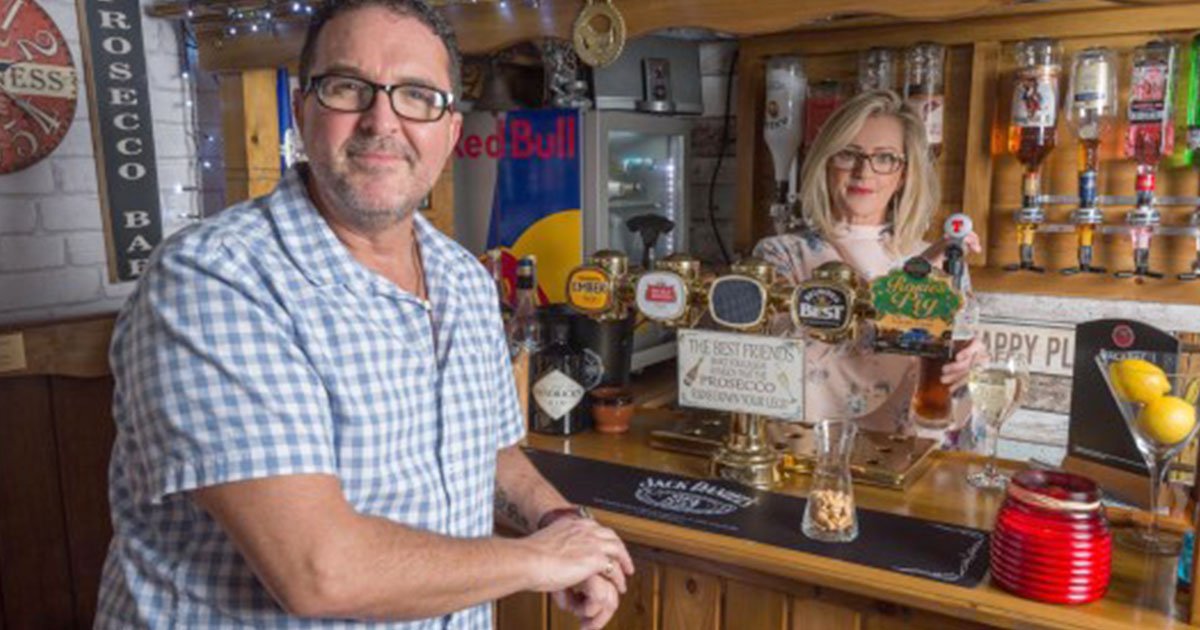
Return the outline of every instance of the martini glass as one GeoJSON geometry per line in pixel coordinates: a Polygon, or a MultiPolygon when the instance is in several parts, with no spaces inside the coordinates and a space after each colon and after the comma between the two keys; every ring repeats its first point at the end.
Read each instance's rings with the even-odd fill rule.
{"type": "Polygon", "coordinates": [[[1195,422],[1196,405],[1200,392],[1200,375],[1177,373],[1178,353],[1141,351],[1126,353],[1102,350],[1094,360],[1147,466],[1151,482],[1150,509],[1150,525],[1145,528],[1139,528],[1119,537],[1120,542],[1155,555],[1174,555],[1180,553],[1181,539],[1160,530],[1158,524],[1158,505],[1161,486],[1171,461],[1193,438],[1200,423],[1195,422]],[[1128,358],[1142,359],[1161,368],[1171,390],[1163,396],[1178,397],[1175,412],[1186,414],[1190,408],[1191,424],[1177,421],[1165,428],[1154,429],[1154,413],[1144,414],[1147,403],[1131,400],[1122,388],[1122,384],[1114,382],[1112,368],[1115,363],[1128,358]]]}

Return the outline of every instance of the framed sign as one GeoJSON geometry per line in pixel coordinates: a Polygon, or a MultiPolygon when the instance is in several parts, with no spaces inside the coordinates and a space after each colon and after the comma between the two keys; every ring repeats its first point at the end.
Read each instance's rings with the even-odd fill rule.
{"type": "Polygon", "coordinates": [[[804,348],[802,340],[797,339],[689,329],[678,331],[678,388],[680,405],[713,410],[759,414],[785,420],[799,420],[804,414],[804,348]]]}
{"type": "Polygon", "coordinates": [[[110,281],[133,281],[141,275],[155,246],[162,240],[162,223],[154,139],[141,20],[141,7],[138,0],[106,0],[102,2],[76,0],[85,64],[101,207],[104,221],[110,281]]]}

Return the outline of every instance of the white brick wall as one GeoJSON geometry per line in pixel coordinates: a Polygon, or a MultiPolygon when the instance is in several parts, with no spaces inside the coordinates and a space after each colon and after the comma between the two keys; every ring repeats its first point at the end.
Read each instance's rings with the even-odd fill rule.
{"type": "MultiPolygon", "coordinates": [[[[0,323],[56,319],[118,310],[134,283],[110,284],[107,278],[105,245],[90,122],[75,0],[39,0],[39,4],[48,11],[69,43],[80,81],[80,95],[72,128],[51,156],[23,172],[0,176],[0,323]]],[[[199,212],[202,201],[194,168],[196,148],[188,132],[191,114],[186,108],[186,85],[180,75],[180,46],[176,23],[143,17],[142,24],[146,50],[165,235],[188,223],[184,215],[199,212]]],[[[221,195],[219,182],[207,181],[205,198],[220,206],[221,195]]],[[[214,94],[217,86],[211,76],[201,81],[201,90],[214,94]]],[[[219,148],[206,154],[219,158],[219,148]]]]}

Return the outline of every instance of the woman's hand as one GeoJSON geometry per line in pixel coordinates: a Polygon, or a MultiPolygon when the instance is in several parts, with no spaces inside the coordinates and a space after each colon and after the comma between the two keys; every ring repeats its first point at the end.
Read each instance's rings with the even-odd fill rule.
{"type": "MultiPolygon", "coordinates": [[[[944,257],[944,253],[948,245],[952,243],[954,239],[946,237],[941,240],[934,243],[921,253],[921,256],[930,262],[934,267],[941,268],[944,257]]],[[[963,244],[966,249],[967,253],[982,253],[981,243],[977,234],[972,231],[968,236],[963,239],[963,244]]]]}
{"type": "Polygon", "coordinates": [[[987,348],[978,337],[970,341],[965,347],[956,354],[953,362],[944,365],[941,377],[941,382],[950,386],[951,390],[955,391],[966,385],[972,367],[986,362],[988,358],[987,348]]]}

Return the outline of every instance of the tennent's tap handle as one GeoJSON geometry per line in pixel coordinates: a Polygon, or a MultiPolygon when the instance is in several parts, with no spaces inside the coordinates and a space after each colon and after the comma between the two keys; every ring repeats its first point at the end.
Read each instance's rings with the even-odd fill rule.
{"type": "Polygon", "coordinates": [[[961,289],[961,281],[966,266],[965,255],[966,249],[965,240],[973,231],[973,223],[970,217],[962,213],[956,213],[949,216],[944,223],[944,235],[950,241],[945,248],[943,268],[954,280],[955,289],[961,289]]]}

